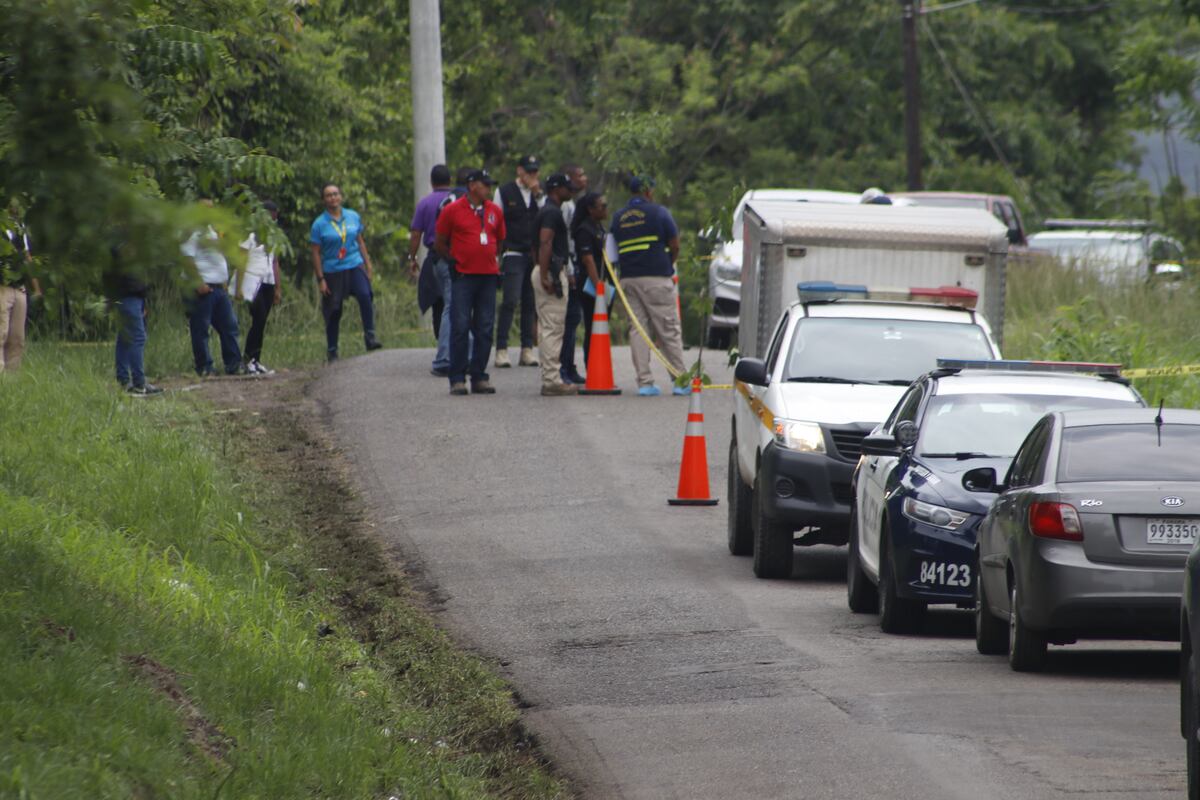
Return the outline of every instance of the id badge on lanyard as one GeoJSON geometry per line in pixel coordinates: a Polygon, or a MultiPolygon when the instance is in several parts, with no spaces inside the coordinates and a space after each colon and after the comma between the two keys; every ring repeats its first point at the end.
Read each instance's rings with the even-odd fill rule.
{"type": "Polygon", "coordinates": [[[340,229],[335,221],[330,217],[330,223],[341,240],[341,247],[338,253],[338,259],[346,259],[347,250],[346,245],[348,229],[348,222],[344,220],[340,229]]]}
{"type": "Polygon", "coordinates": [[[480,238],[480,244],[484,246],[489,245],[489,239],[485,225],[485,212],[483,208],[481,208],[478,213],[481,225],[480,238]]]}

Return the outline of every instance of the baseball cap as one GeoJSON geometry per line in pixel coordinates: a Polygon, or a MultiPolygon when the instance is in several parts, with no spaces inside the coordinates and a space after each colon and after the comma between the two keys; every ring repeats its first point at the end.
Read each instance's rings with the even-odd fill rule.
{"type": "Polygon", "coordinates": [[[496,185],[496,180],[484,169],[479,169],[471,171],[467,176],[466,179],[467,184],[474,182],[482,182],[488,185],[496,185]]]}
{"type": "Polygon", "coordinates": [[[652,188],[656,185],[653,178],[645,175],[633,176],[629,181],[629,190],[634,193],[641,193],[647,189],[652,188]]]}
{"type": "Polygon", "coordinates": [[[549,191],[560,187],[571,188],[571,180],[564,174],[560,173],[556,173],[549,176],[545,183],[545,189],[549,191]]]}
{"type": "Polygon", "coordinates": [[[537,172],[540,167],[540,160],[534,155],[525,155],[518,161],[518,165],[527,172],[537,172]]]}

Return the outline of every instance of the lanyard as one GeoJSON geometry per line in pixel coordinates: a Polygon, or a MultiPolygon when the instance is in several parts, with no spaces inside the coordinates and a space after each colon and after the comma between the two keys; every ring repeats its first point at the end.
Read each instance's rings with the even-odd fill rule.
{"type": "Polygon", "coordinates": [[[343,247],[347,241],[348,222],[344,220],[340,229],[335,221],[331,216],[329,219],[331,225],[335,231],[340,237],[343,247]]]}

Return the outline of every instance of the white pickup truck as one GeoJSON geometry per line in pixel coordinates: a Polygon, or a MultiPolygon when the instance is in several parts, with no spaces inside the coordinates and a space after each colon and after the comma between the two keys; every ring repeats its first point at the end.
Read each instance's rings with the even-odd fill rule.
{"type": "Polygon", "coordinates": [[[845,544],[852,493],[851,480],[861,440],[885,418],[912,380],[936,366],[937,358],[990,359],[1001,355],[990,325],[975,305],[997,309],[1002,320],[1006,229],[984,211],[873,206],[804,206],[808,214],[753,203],[747,208],[739,338],[743,356],[737,363],[728,476],[728,546],[733,555],[753,555],[754,573],[761,578],[789,577],[795,544],[845,544]]]}

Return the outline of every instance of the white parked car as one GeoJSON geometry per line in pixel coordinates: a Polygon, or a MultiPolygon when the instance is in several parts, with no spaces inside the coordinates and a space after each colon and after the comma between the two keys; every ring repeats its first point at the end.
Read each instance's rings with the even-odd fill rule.
{"type": "Polygon", "coordinates": [[[1051,219],[1046,222],[1047,229],[1029,237],[1029,250],[1053,256],[1064,263],[1094,271],[1106,282],[1111,283],[1155,277],[1170,281],[1182,276],[1184,252],[1181,244],[1176,239],[1150,231],[1150,222],[1142,221],[1051,219]]]}

